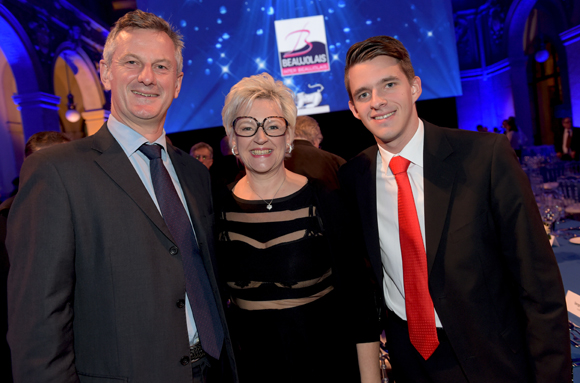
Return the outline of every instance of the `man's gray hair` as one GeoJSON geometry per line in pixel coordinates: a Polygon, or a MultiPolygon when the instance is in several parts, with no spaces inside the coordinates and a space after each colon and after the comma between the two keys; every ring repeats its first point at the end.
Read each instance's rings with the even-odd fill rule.
{"type": "Polygon", "coordinates": [[[298,116],[296,122],[295,139],[303,139],[311,142],[314,146],[318,146],[318,142],[322,141],[323,137],[319,126],[317,121],[313,118],[309,116],[298,116]]]}
{"type": "Polygon", "coordinates": [[[184,47],[183,37],[178,31],[174,30],[171,24],[159,17],[151,13],[136,10],[128,13],[121,17],[114,25],[107,38],[103,53],[103,58],[106,64],[110,67],[112,60],[113,54],[117,46],[116,39],[120,32],[127,29],[143,29],[166,33],[172,41],[175,47],[175,56],[177,63],[177,73],[181,73],[183,69],[183,60],[182,51],[184,47]]]}
{"type": "Polygon", "coordinates": [[[211,159],[213,159],[213,148],[208,144],[204,142],[199,142],[192,146],[192,147],[190,150],[190,155],[193,156],[194,156],[195,151],[199,149],[204,148],[208,149],[210,153],[211,159]]]}

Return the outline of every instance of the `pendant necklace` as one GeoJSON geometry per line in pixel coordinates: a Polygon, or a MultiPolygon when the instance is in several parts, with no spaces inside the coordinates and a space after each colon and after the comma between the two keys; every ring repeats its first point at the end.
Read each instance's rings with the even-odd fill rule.
{"type": "Polygon", "coordinates": [[[286,176],[285,176],[282,182],[277,190],[274,195],[272,199],[268,202],[264,199],[253,189],[248,180],[246,181],[250,188],[258,197],[262,199],[262,201],[266,203],[267,204],[266,208],[269,210],[273,209],[272,208],[272,203],[282,186],[285,182],[286,178],[286,176]]]}

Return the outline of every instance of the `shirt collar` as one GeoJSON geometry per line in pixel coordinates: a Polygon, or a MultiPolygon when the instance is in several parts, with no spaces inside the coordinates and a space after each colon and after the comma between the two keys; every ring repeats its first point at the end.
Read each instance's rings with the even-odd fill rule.
{"type": "MultiPolygon", "coordinates": [[[[120,122],[111,114],[107,122],[107,126],[110,132],[122,148],[125,153],[129,157],[139,149],[139,147],[148,142],[146,138],[131,128],[120,122]]],[[[165,129],[163,130],[161,135],[154,143],[161,145],[167,153],[165,129]]]]}
{"type": "MultiPolygon", "coordinates": [[[[423,166],[423,159],[424,137],[424,126],[423,122],[420,118],[418,128],[412,138],[399,154],[395,154],[401,156],[408,160],[412,163],[422,168],[423,166]]],[[[387,169],[390,161],[395,155],[391,153],[386,150],[379,145],[378,146],[380,155],[385,166],[387,169]]]]}

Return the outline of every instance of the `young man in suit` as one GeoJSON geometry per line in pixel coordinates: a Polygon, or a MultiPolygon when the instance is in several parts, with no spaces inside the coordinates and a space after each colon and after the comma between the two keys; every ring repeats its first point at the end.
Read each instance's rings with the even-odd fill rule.
{"type": "Polygon", "coordinates": [[[135,382],[236,382],[233,356],[217,281],[214,274],[213,219],[209,174],[200,162],[166,142],[164,124],[168,108],[179,93],[182,80],[182,39],[167,22],[152,14],[136,10],[120,18],[108,37],[100,67],[104,88],[111,91],[111,115],[109,121],[93,136],[58,147],[45,149],[26,160],[21,173],[21,187],[9,216],[7,247],[11,265],[8,284],[9,329],[8,338],[11,349],[15,382],[63,382],[128,381],[135,382]]]}
{"type": "Polygon", "coordinates": [[[377,145],[366,150],[342,167],[339,173],[342,187],[353,208],[353,217],[362,229],[369,258],[387,316],[387,341],[396,382],[571,382],[570,350],[566,308],[561,277],[528,182],[505,136],[440,128],[418,118],[415,103],[422,91],[421,79],[415,75],[407,50],[398,40],[385,36],[376,36],[353,45],[347,53],[345,79],[351,111],[375,137],[377,145]]]}

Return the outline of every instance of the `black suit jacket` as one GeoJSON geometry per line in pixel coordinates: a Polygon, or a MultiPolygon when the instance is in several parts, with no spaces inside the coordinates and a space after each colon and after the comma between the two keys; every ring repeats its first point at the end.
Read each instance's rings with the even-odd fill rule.
{"type": "MultiPolygon", "coordinates": [[[[425,122],[424,159],[425,232],[430,294],[444,329],[466,375],[470,382],[570,382],[570,347],[563,287],[557,264],[544,230],[536,203],[529,184],[505,136],[495,134],[470,132],[441,128],[425,122]]],[[[382,289],[383,272],[378,233],[376,199],[376,178],[377,146],[372,146],[339,169],[341,184],[363,229],[367,250],[378,286],[382,289]]]]}
{"type": "Polygon", "coordinates": [[[293,142],[294,148],[290,157],[285,159],[285,167],[291,171],[305,176],[310,179],[315,179],[320,180],[331,190],[339,188],[337,172],[340,166],[346,162],[343,158],[315,147],[309,141],[298,139],[293,142]]]}
{"type": "MultiPolygon", "coordinates": [[[[163,219],[125,153],[105,125],[94,136],[39,151],[26,159],[21,172],[22,183],[9,217],[7,246],[11,264],[8,287],[9,321],[8,339],[12,353],[15,382],[188,382],[192,381],[192,365],[181,365],[182,358],[190,354],[184,307],[185,282],[180,254],[173,255],[170,249],[176,245],[163,219]]],[[[216,301],[221,302],[217,281],[214,274],[213,214],[209,174],[203,165],[187,154],[168,145],[168,152],[182,187],[216,301]]],[[[218,306],[227,337],[220,361],[235,371],[232,348],[224,318],[223,308],[218,306]]]]}
{"type": "Polygon", "coordinates": [[[0,361],[0,371],[2,371],[0,376],[8,383],[12,382],[11,364],[9,347],[5,337],[7,330],[7,288],[7,281],[9,266],[9,261],[5,243],[7,226],[7,219],[10,208],[13,202],[14,197],[11,197],[0,204],[0,289],[0,303],[1,311],[0,326],[3,338],[0,342],[0,353],[7,356],[0,361]]]}
{"type": "MultiPolygon", "coordinates": [[[[572,129],[572,137],[570,145],[570,150],[575,152],[574,160],[578,160],[580,153],[580,128],[574,127],[572,129]]],[[[554,133],[554,148],[557,153],[562,153],[562,149],[564,136],[564,127],[559,127],[554,133]]]]}

